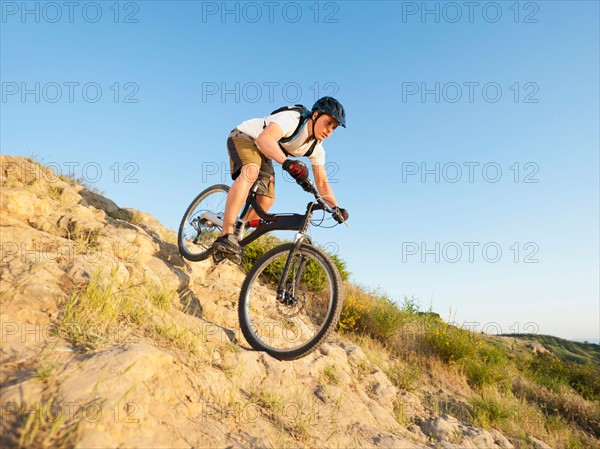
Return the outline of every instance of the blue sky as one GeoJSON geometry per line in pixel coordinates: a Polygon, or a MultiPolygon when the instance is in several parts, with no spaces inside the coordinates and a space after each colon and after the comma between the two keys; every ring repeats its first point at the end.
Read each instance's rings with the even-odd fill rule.
{"type": "MultiPolygon", "coordinates": [[[[225,140],[229,131],[238,123],[290,103],[312,104],[317,96],[334,93],[348,110],[348,129],[340,129],[325,143],[329,171],[338,200],[351,213],[350,228],[314,229],[314,240],[338,251],[347,262],[355,282],[384,290],[396,299],[414,295],[423,305],[460,324],[477,321],[476,329],[528,330],[579,340],[599,341],[599,8],[595,1],[479,2],[471,11],[468,2],[253,2],[145,1],[137,2],[80,2],[71,9],[62,2],[2,2],[1,59],[2,103],[0,148],[3,154],[36,155],[45,162],[58,164],[66,173],[69,166],[121,206],[144,210],[174,230],[190,200],[208,185],[228,180],[225,140]]],[[[279,176],[275,211],[303,210],[308,196],[279,176]]]]}

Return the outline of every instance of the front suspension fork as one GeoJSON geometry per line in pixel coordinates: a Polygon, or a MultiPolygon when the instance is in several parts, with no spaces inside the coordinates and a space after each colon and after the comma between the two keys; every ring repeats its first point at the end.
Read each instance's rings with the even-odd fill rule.
{"type": "Polygon", "coordinates": [[[294,298],[296,291],[297,284],[300,280],[302,273],[307,262],[306,259],[302,258],[293,276],[291,284],[292,288],[290,292],[287,287],[288,285],[287,281],[296,254],[302,245],[306,242],[310,244],[311,242],[309,237],[302,233],[298,233],[295,240],[295,244],[288,254],[288,256],[277,290],[277,299],[282,302],[286,303],[294,301],[294,298]]]}

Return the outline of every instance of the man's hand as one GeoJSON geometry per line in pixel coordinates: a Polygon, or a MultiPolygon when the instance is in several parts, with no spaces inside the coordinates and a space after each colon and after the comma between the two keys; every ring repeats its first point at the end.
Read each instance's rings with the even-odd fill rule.
{"type": "Polygon", "coordinates": [[[286,159],[282,165],[284,170],[285,170],[299,183],[306,181],[308,177],[308,169],[306,165],[300,161],[294,160],[286,159]]]}
{"type": "Polygon", "coordinates": [[[333,215],[333,217],[338,223],[342,223],[348,220],[349,216],[349,214],[346,209],[340,208],[336,206],[335,211],[333,215]]]}

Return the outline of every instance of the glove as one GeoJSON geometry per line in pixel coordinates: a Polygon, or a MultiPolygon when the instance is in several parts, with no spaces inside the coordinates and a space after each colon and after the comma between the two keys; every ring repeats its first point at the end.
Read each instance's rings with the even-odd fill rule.
{"type": "Polygon", "coordinates": [[[342,223],[348,220],[349,216],[349,214],[346,209],[340,208],[336,206],[335,211],[333,215],[333,217],[338,223],[342,223]]]}
{"type": "Polygon", "coordinates": [[[283,169],[287,171],[296,181],[296,182],[301,183],[307,180],[308,176],[308,169],[306,165],[300,161],[294,160],[286,159],[282,165],[283,169]]]}

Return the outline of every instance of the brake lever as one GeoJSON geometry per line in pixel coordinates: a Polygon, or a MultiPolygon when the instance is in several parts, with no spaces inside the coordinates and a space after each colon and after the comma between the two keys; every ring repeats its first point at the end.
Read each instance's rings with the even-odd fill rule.
{"type": "MultiPolygon", "coordinates": [[[[323,206],[325,211],[333,215],[335,213],[335,209],[331,208],[323,199],[318,192],[312,183],[310,179],[308,179],[301,183],[298,183],[305,191],[314,195],[317,202],[323,206]]],[[[349,227],[347,221],[342,222],[348,229],[349,227]]]]}

